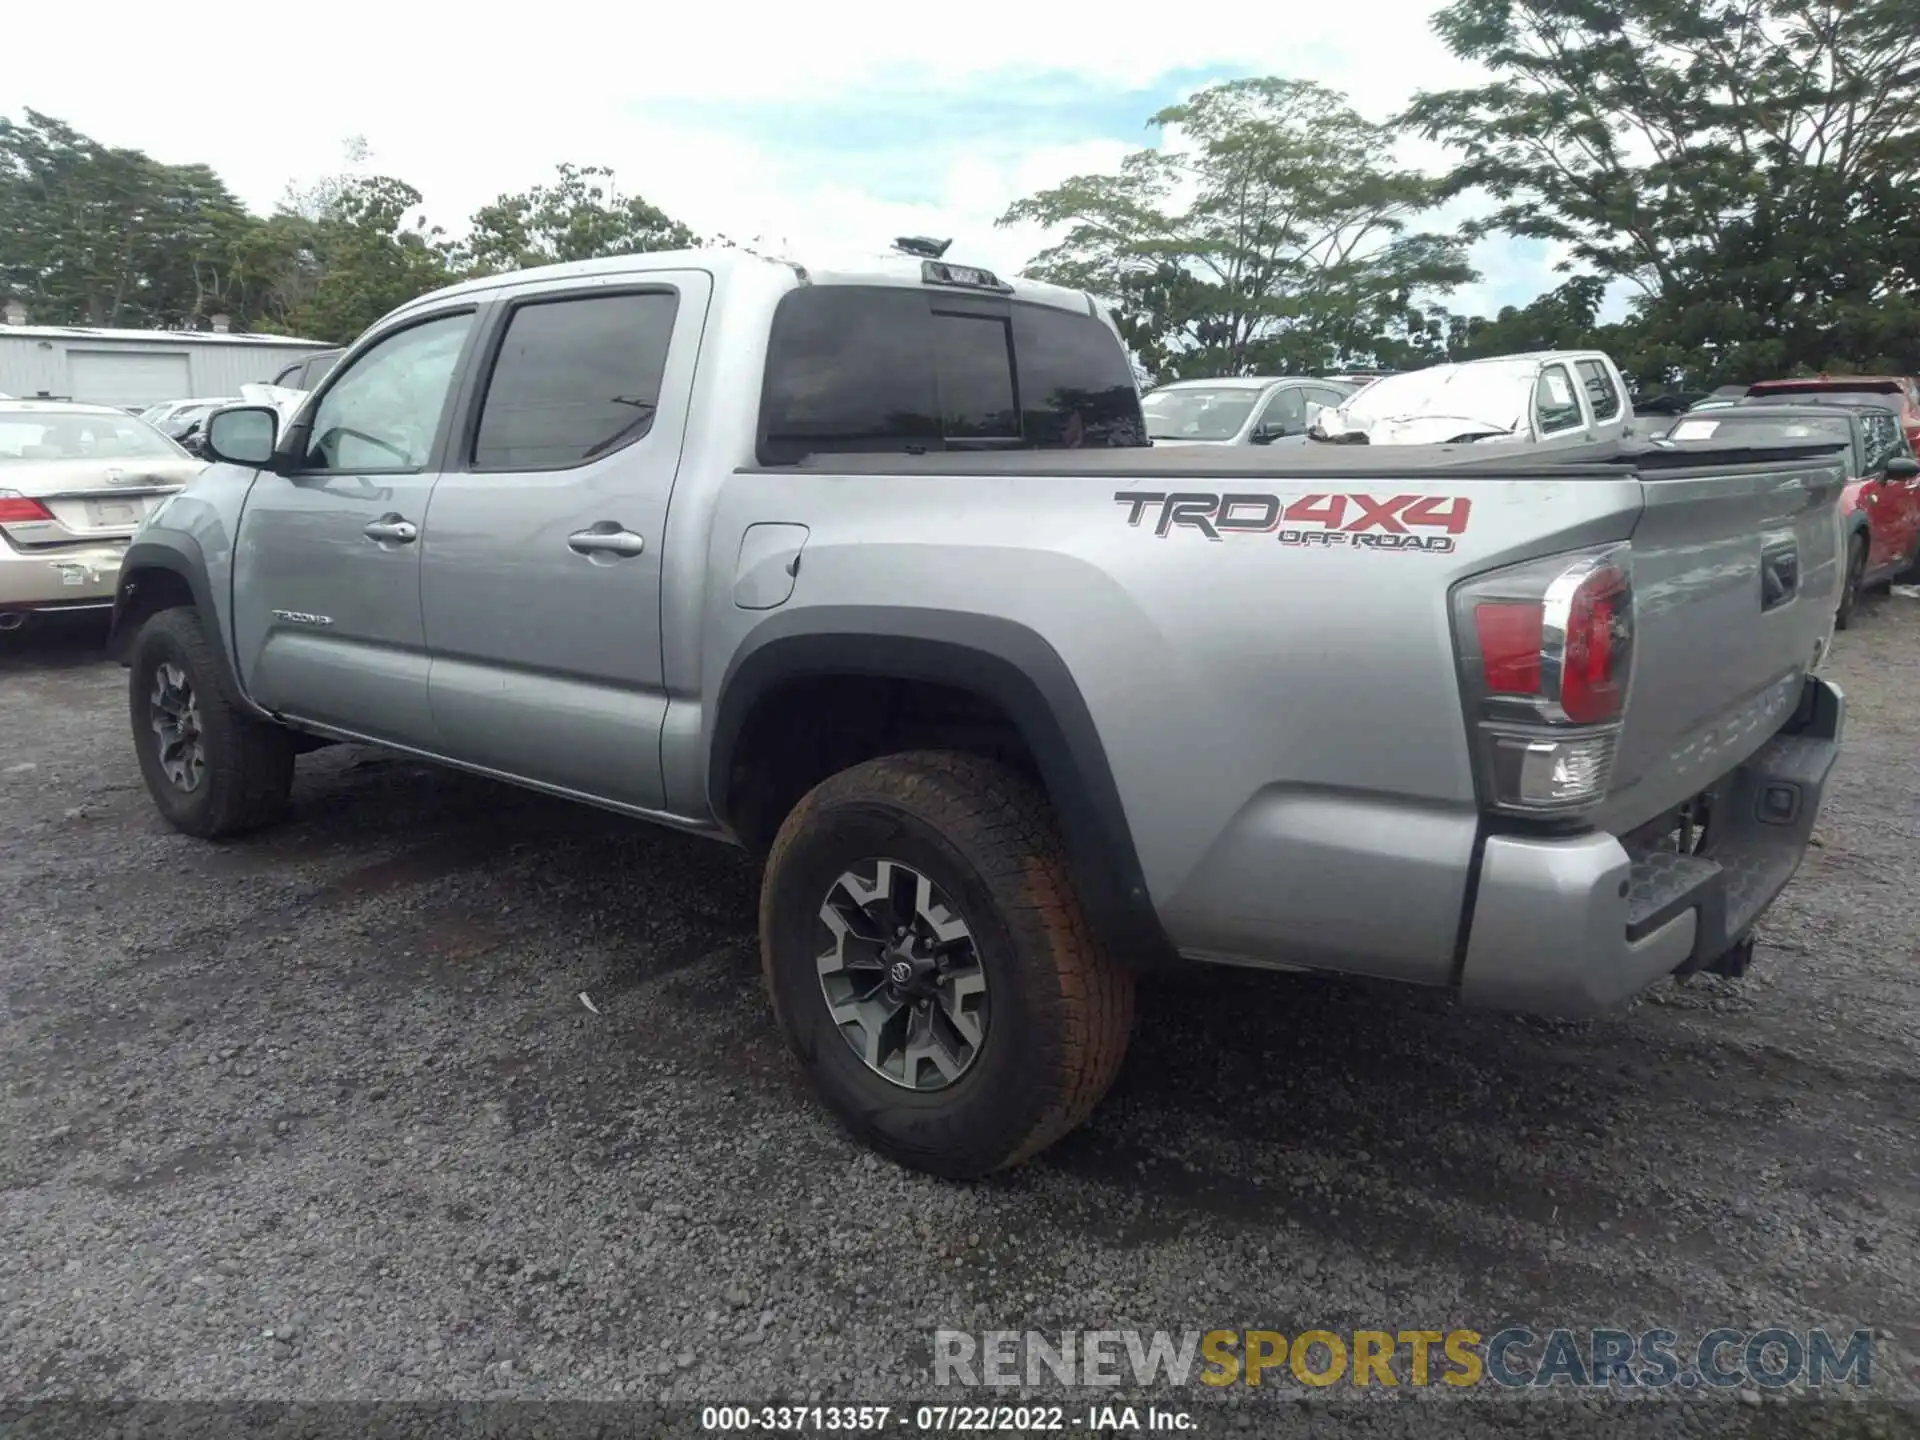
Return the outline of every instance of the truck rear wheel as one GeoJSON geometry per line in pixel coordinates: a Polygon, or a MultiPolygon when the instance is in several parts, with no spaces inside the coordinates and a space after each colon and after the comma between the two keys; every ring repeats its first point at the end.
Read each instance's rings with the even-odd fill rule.
{"type": "Polygon", "coordinates": [[[131,647],[129,701],[132,734],[143,777],[159,812],[178,830],[204,838],[216,838],[256,828],[279,818],[287,807],[292,782],[295,748],[292,733],[246,714],[227,693],[220,667],[195,611],[173,607],[153,615],[141,628],[131,647]]]}
{"type": "Polygon", "coordinates": [[[773,843],[760,900],[762,964],[774,1009],[792,1048],[830,1108],[864,1142],[903,1165],[953,1178],[972,1178],[1022,1162],[1084,1122],[1109,1087],[1123,1059],[1132,1019],[1133,976],[1099,952],[1078,902],[1047,801],[1017,771],[995,762],[949,752],[912,752],[869,761],[832,776],[805,796],[786,819],[773,843]]]}

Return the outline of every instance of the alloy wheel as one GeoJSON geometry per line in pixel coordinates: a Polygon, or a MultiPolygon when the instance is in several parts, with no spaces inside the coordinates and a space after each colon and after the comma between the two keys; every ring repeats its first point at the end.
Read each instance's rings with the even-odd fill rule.
{"type": "Polygon", "coordinates": [[[925,875],[898,861],[874,858],[841,874],[828,889],[818,914],[831,942],[817,960],[822,993],[841,1035],[869,1069],[895,1085],[917,1091],[939,1091],[957,1082],[975,1062],[984,1043],[989,1015],[986,977],[971,931],[943,890],[925,875]]]}
{"type": "Polygon", "coordinates": [[[182,667],[170,661],[157,665],[149,705],[150,724],[157,738],[159,765],[170,783],[183,792],[194,792],[205,778],[206,764],[200,714],[194,689],[182,667]]]}

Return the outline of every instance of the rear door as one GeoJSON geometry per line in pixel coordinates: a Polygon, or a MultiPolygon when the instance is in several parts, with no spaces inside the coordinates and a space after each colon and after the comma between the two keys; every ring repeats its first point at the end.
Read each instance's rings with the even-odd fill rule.
{"type": "Polygon", "coordinates": [[[621,288],[572,280],[522,292],[499,307],[453,452],[426,514],[420,596],[431,663],[428,691],[441,748],[446,757],[582,795],[649,810],[663,808],[659,744],[667,705],[662,665],[660,592],[666,516],[678,464],[712,280],[705,271],[660,271],[621,288]]]}
{"type": "Polygon", "coordinates": [[[1576,368],[1596,426],[1605,426],[1620,420],[1624,407],[1624,401],[1620,388],[1608,366],[1596,358],[1576,361],[1576,368]]]}

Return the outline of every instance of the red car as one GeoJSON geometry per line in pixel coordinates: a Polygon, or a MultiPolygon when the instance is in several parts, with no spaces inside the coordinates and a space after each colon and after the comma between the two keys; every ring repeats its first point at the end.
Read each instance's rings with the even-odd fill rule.
{"type": "Polygon", "coordinates": [[[1807,403],[1804,395],[1766,397],[1749,396],[1728,404],[1696,410],[1680,418],[1668,433],[1669,439],[1703,438],[1722,430],[1738,433],[1749,444],[1831,443],[1844,447],[1850,477],[1839,501],[1847,538],[1847,567],[1836,615],[1836,628],[1848,629],[1861,591],[1889,583],[1920,562],[1920,464],[1895,415],[1881,405],[1857,403],[1864,397],[1848,396],[1848,402],[1807,403]]]}
{"type": "Polygon", "coordinates": [[[1920,451],[1920,381],[1908,376],[1823,376],[1763,381],[1750,386],[1738,406],[1840,406],[1858,410],[1866,421],[1864,452],[1856,456],[1862,466],[1843,494],[1842,510],[1849,532],[1849,568],[1838,619],[1840,629],[1848,626],[1858,592],[1884,584],[1920,565],[1920,479],[1914,478],[1914,455],[1920,451]]]}

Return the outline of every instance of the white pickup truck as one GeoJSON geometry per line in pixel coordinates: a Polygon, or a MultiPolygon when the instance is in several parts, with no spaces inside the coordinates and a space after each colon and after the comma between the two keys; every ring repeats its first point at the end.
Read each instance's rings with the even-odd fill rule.
{"type": "Polygon", "coordinates": [[[1634,418],[1628,387],[1611,358],[1598,351],[1551,351],[1440,365],[1376,379],[1336,409],[1320,410],[1310,423],[1309,439],[1323,442],[1409,445],[1475,442],[1517,442],[1535,445],[1568,446],[1616,440],[1627,434],[1634,418]]]}

